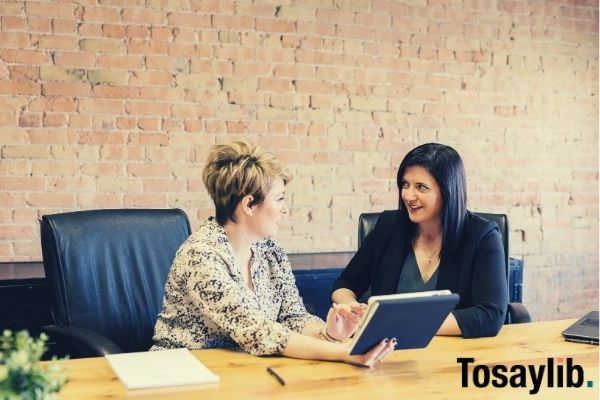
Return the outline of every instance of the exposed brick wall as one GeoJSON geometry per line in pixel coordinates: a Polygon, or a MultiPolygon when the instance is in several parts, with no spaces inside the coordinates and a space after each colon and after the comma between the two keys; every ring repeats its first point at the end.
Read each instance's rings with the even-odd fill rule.
{"type": "Polygon", "coordinates": [[[464,158],[468,172],[471,209],[509,213],[511,225],[511,255],[525,262],[525,300],[536,319],[576,316],[598,302],[598,2],[594,0],[522,1],[486,0],[307,0],[257,1],[142,0],[83,0],[69,1],[1,1],[0,10],[0,261],[41,260],[37,219],[42,214],[73,210],[114,207],[182,207],[195,225],[213,210],[199,177],[207,150],[211,144],[241,137],[258,142],[282,156],[296,177],[289,187],[291,214],[280,240],[289,251],[354,250],[358,213],[394,207],[398,204],[394,171],[407,150],[429,140],[454,145],[464,158]]]}

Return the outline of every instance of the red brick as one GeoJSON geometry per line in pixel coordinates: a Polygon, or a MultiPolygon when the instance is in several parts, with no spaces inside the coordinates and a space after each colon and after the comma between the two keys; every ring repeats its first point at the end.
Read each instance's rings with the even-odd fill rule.
{"type": "Polygon", "coordinates": [[[137,39],[133,39],[127,43],[127,54],[139,54],[143,55],[154,54],[167,54],[169,50],[169,44],[164,42],[154,41],[141,40],[137,39]]]}
{"type": "Polygon", "coordinates": [[[119,8],[107,7],[97,7],[85,6],[82,18],[85,21],[93,21],[104,22],[109,21],[113,23],[121,21],[121,16],[119,8]]]}
{"type": "Polygon", "coordinates": [[[26,21],[29,32],[42,33],[51,33],[51,22],[50,18],[33,16],[28,16],[26,21]]]}
{"type": "Polygon", "coordinates": [[[30,34],[23,32],[0,32],[0,43],[2,43],[3,47],[8,48],[25,48],[30,47],[30,34]]]}
{"type": "Polygon", "coordinates": [[[139,39],[143,39],[150,38],[150,28],[146,26],[140,25],[131,25],[127,26],[127,37],[132,38],[139,39]]]}
{"type": "Polygon", "coordinates": [[[126,137],[125,133],[112,131],[102,131],[100,132],[83,132],[80,134],[79,143],[82,144],[91,144],[95,145],[114,144],[126,144],[126,137]]]}
{"type": "Polygon", "coordinates": [[[74,198],[73,194],[69,193],[29,193],[26,197],[27,204],[32,206],[55,207],[59,207],[63,208],[72,207],[74,204],[74,198]]]}
{"type": "Polygon", "coordinates": [[[261,31],[279,33],[290,33],[296,31],[296,27],[294,22],[287,21],[279,19],[274,19],[256,18],[256,30],[261,31]]]}
{"type": "Polygon", "coordinates": [[[169,41],[172,39],[173,35],[173,28],[167,27],[152,27],[151,30],[151,37],[153,40],[162,41],[169,41]]]}
{"type": "Polygon", "coordinates": [[[69,115],[69,120],[68,125],[72,128],[87,129],[91,128],[91,117],[86,115],[72,114],[69,115]]]}
{"type": "Polygon", "coordinates": [[[17,30],[25,30],[26,26],[27,26],[26,19],[22,17],[14,16],[1,16],[1,22],[2,30],[6,31],[17,30]]]}
{"type": "Polygon", "coordinates": [[[291,80],[276,79],[270,78],[260,78],[258,82],[259,82],[259,90],[271,91],[278,92],[290,92],[293,88],[291,80]]]}
{"type": "Polygon", "coordinates": [[[335,25],[331,23],[324,21],[317,22],[297,21],[296,24],[297,33],[303,35],[310,34],[308,35],[331,36],[335,36],[335,25]]]}
{"type": "Polygon", "coordinates": [[[34,236],[33,227],[28,225],[0,225],[0,240],[5,240],[26,239],[30,238],[34,236]]]}
{"type": "Polygon", "coordinates": [[[40,68],[36,66],[24,65],[14,65],[8,67],[9,71],[10,79],[14,81],[34,81],[39,80],[40,76],[40,68]]]}
{"type": "MultiPolygon", "coordinates": [[[[91,93],[91,85],[86,83],[54,82],[47,82],[43,84],[43,94],[46,96],[89,96],[91,93]]],[[[1,83],[0,85],[0,94],[1,92],[1,83]]]]}
{"type": "Polygon", "coordinates": [[[15,126],[16,119],[15,114],[14,112],[0,112],[0,126],[15,126]]]}
{"type": "Polygon", "coordinates": [[[48,62],[49,58],[47,54],[43,52],[39,52],[31,50],[22,50],[1,48],[0,51],[0,59],[8,63],[31,64],[44,64],[48,62]]]}
{"type": "Polygon", "coordinates": [[[135,128],[136,126],[136,118],[132,117],[118,117],[117,120],[117,127],[120,129],[127,130],[131,130],[135,128]]]}
{"type": "Polygon", "coordinates": [[[74,20],[56,19],[52,19],[51,24],[52,28],[52,32],[56,34],[73,34],[77,32],[78,26],[78,22],[74,20]]]}
{"type": "Polygon", "coordinates": [[[146,207],[156,208],[161,208],[166,206],[166,196],[163,194],[144,194],[142,195],[125,195],[123,199],[124,205],[126,207],[141,207],[148,208],[146,207]]]}
{"type": "Polygon", "coordinates": [[[103,24],[101,27],[103,35],[110,38],[124,38],[126,35],[126,27],[123,25],[107,24],[103,24]]]}
{"type": "Polygon", "coordinates": [[[72,144],[77,143],[77,136],[75,132],[61,129],[32,129],[27,132],[29,139],[30,143],[35,144],[51,145],[52,144],[72,144]]]}
{"type": "Polygon", "coordinates": [[[184,96],[184,89],[180,88],[162,87],[139,87],[139,99],[154,100],[159,99],[163,101],[174,101],[181,100],[184,96]]]}
{"type": "Polygon", "coordinates": [[[102,25],[99,23],[81,23],[78,27],[78,33],[80,37],[90,38],[99,38],[103,37],[102,25]]]}
{"type": "Polygon", "coordinates": [[[168,24],[179,27],[202,28],[211,28],[211,15],[201,15],[194,13],[182,13],[174,12],[168,14],[167,18],[168,20],[168,24]]]}
{"type": "MultiPolygon", "coordinates": [[[[330,24],[350,24],[354,23],[355,17],[355,13],[351,11],[345,11],[322,8],[318,8],[317,11],[317,19],[321,21],[325,21],[330,24]]],[[[382,10],[376,10],[380,12],[382,10]]]]}
{"type": "Polygon", "coordinates": [[[44,117],[43,118],[43,126],[48,127],[57,127],[64,126],[66,123],[67,118],[66,114],[56,113],[45,113],[44,117]]]}
{"type": "Polygon", "coordinates": [[[169,106],[163,103],[157,102],[129,102],[125,105],[126,113],[134,115],[148,115],[169,116],[169,106]]]}
{"type": "Polygon", "coordinates": [[[19,127],[40,127],[41,125],[41,114],[39,113],[23,113],[19,116],[19,120],[18,123],[19,127]]]}
{"type": "Polygon", "coordinates": [[[338,25],[336,29],[336,35],[345,38],[352,38],[364,40],[370,40],[374,39],[375,35],[375,30],[372,28],[362,26],[352,25],[338,25]]]}
{"type": "Polygon", "coordinates": [[[93,67],[96,62],[96,58],[94,53],[88,52],[79,52],[55,52],[54,57],[55,65],[60,66],[82,67],[86,68],[93,67]]]}
{"type": "Polygon", "coordinates": [[[135,177],[165,177],[170,175],[170,167],[166,164],[127,164],[127,175],[135,177]]]}
{"type": "Polygon", "coordinates": [[[100,113],[121,114],[123,111],[123,102],[119,100],[98,99],[90,98],[84,98],[79,100],[79,110],[85,112],[96,113],[100,113]]]}
{"type": "Polygon", "coordinates": [[[99,85],[95,85],[93,90],[96,97],[107,98],[119,98],[124,99],[139,98],[139,89],[137,88],[125,86],[116,86],[100,84],[99,85]]]}
{"type": "Polygon", "coordinates": [[[124,8],[121,14],[122,21],[127,23],[130,22],[143,24],[156,25],[160,25],[165,24],[166,20],[166,13],[160,10],[156,10],[148,8],[124,8]]]}
{"type": "Polygon", "coordinates": [[[12,217],[14,222],[21,223],[30,223],[35,221],[39,218],[39,214],[36,209],[23,208],[21,209],[14,209],[12,213],[12,217]]]}
{"type": "Polygon", "coordinates": [[[78,39],[76,36],[64,35],[42,35],[39,40],[39,48],[46,49],[74,50],[78,48],[78,39]]]}
{"type": "Polygon", "coordinates": [[[218,29],[246,30],[254,29],[255,22],[254,18],[246,16],[217,15],[214,15],[212,19],[213,28],[218,29]]]}
{"type": "Polygon", "coordinates": [[[157,71],[133,71],[129,84],[133,86],[149,86],[153,85],[166,86],[170,86],[172,82],[173,78],[171,73],[167,72],[157,71]]]}
{"type": "Polygon", "coordinates": [[[78,6],[74,4],[65,3],[49,2],[51,3],[40,2],[26,1],[25,4],[25,8],[27,15],[48,16],[65,18],[66,19],[74,19],[76,15],[76,10],[78,6]]]}
{"type": "Polygon", "coordinates": [[[78,40],[78,45],[81,50],[94,52],[99,53],[117,54],[121,53],[125,46],[122,40],[118,40],[120,39],[88,38],[78,40]]]}
{"type": "Polygon", "coordinates": [[[24,12],[24,4],[23,2],[11,1],[5,1],[7,2],[0,3],[0,15],[22,15],[24,12]]]}
{"type": "Polygon", "coordinates": [[[44,190],[45,183],[44,179],[40,178],[24,177],[0,177],[0,191],[40,191],[44,190]]]}

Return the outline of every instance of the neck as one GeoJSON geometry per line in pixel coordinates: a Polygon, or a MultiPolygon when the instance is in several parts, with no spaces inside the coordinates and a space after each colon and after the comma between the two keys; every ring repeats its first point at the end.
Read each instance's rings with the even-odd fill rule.
{"type": "Polygon", "coordinates": [[[422,241],[428,243],[434,242],[441,241],[442,235],[442,228],[441,221],[438,219],[434,220],[420,223],[417,228],[417,238],[422,241]]]}
{"type": "Polygon", "coordinates": [[[243,224],[237,223],[230,220],[222,226],[224,229],[232,247],[233,253],[240,265],[246,265],[251,255],[250,247],[255,240],[243,224]]]}

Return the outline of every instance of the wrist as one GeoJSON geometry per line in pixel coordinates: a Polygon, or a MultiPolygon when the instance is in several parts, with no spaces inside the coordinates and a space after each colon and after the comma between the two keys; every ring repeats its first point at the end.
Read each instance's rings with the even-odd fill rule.
{"type": "Polygon", "coordinates": [[[336,343],[342,343],[343,341],[331,335],[328,331],[328,325],[324,324],[319,333],[320,338],[329,342],[336,343]]]}

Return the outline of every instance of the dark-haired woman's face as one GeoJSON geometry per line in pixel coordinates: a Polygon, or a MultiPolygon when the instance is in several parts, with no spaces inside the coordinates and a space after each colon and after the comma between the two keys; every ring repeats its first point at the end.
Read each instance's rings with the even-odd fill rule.
{"type": "Polygon", "coordinates": [[[437,220],[441,222],[441,215],[443,202],[440,188],[434,177],[424,168],[420,166],[411,166],[406,168],[401,184],[401,198],[407,210],[410,220],[414,223],[419,224],[437,220]]]}

